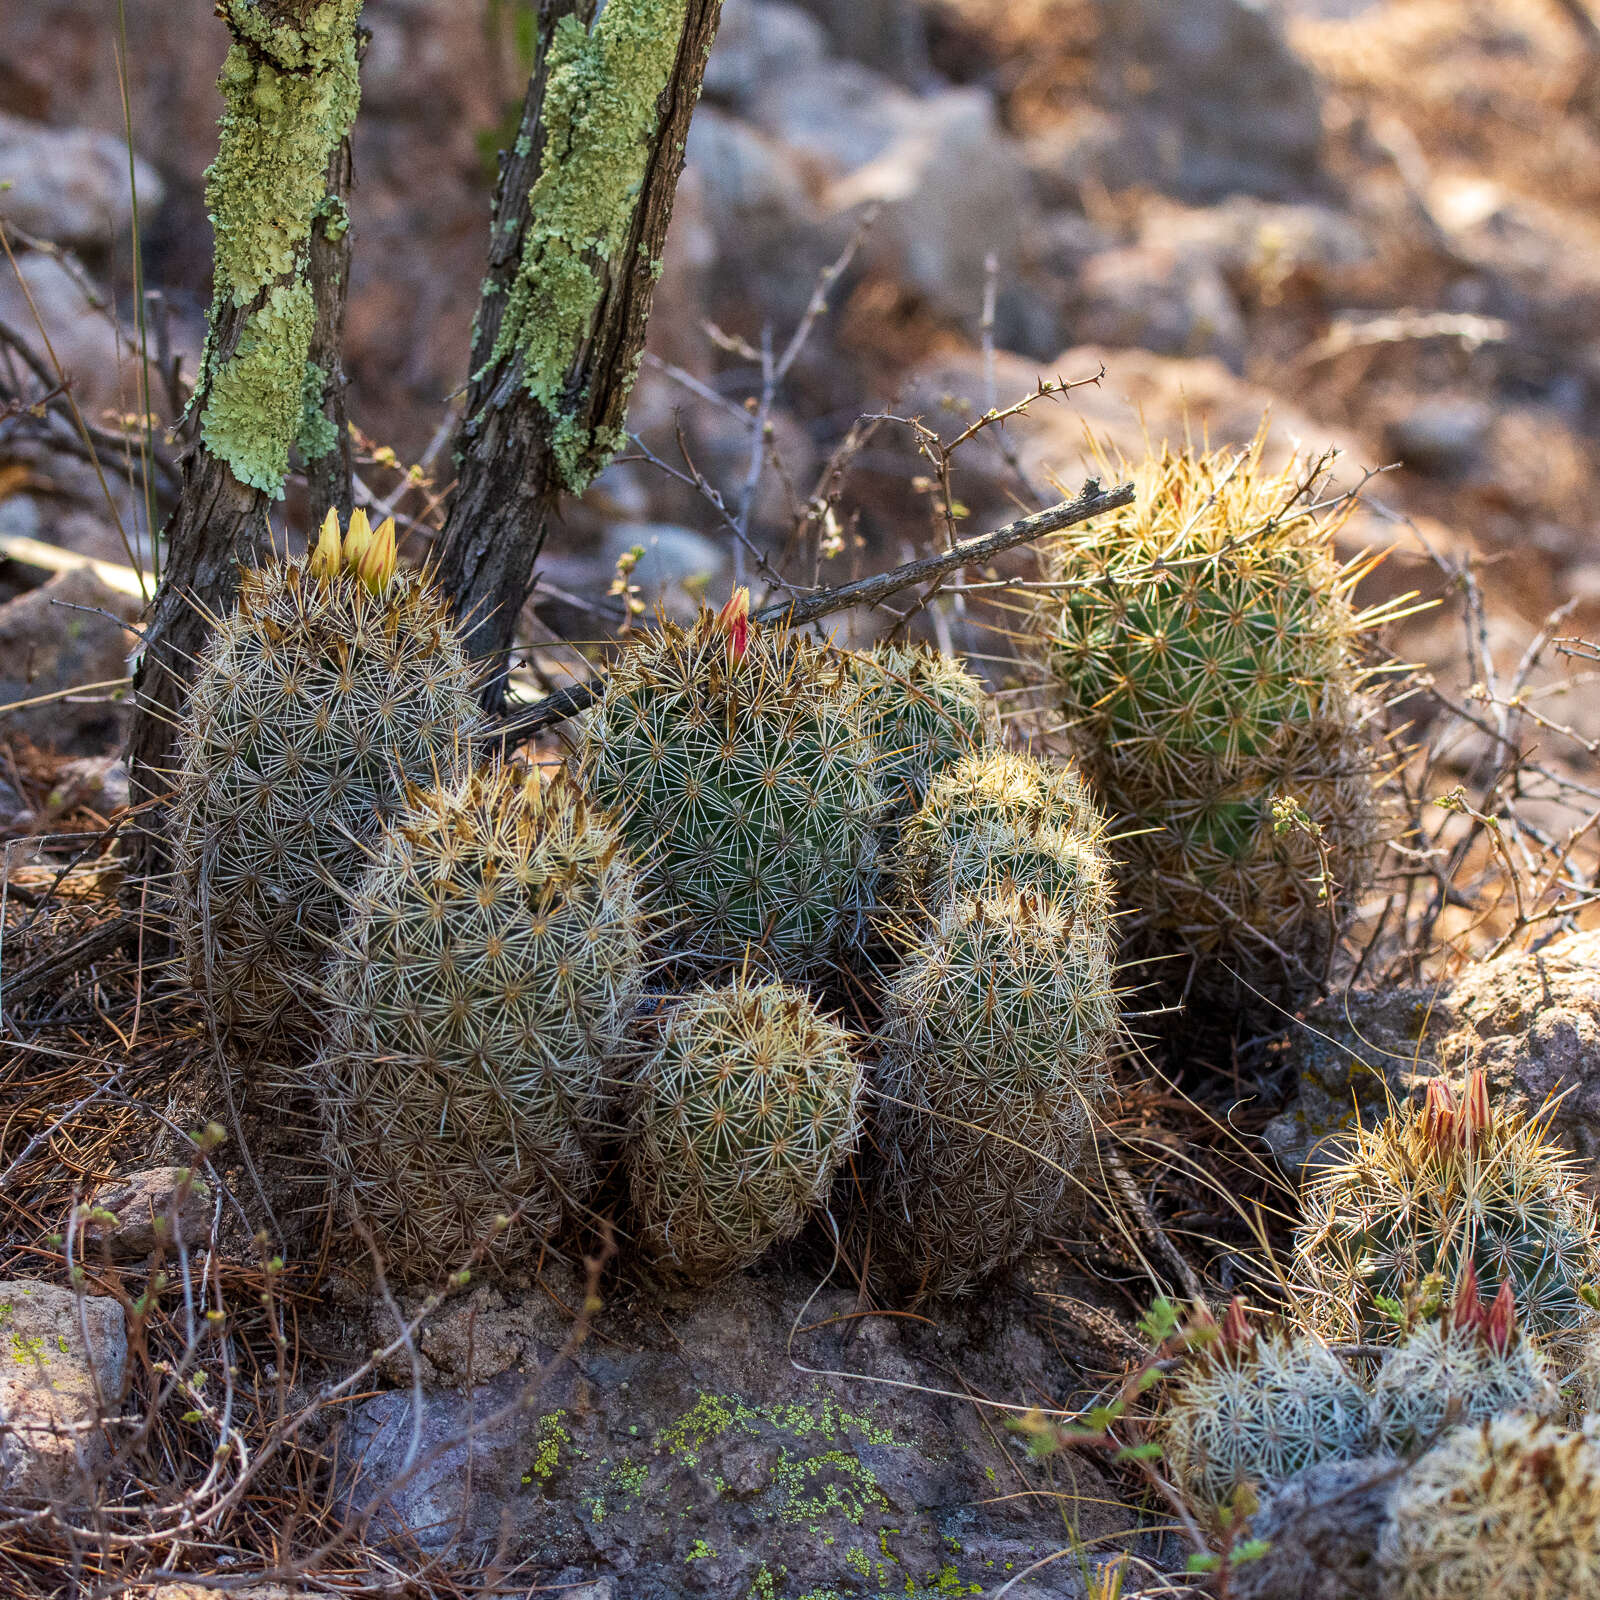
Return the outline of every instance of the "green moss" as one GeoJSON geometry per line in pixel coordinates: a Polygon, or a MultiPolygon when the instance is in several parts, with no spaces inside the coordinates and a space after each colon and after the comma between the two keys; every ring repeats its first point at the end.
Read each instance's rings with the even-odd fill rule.
{"type": "Polygon", "coordinates": [[[323,0],[303,8],[303,21],[275,22],[255,0],[223,0],[219,8],[234,37],[218,80],[224,103],[217,156],[206,176],[206,195],[215,234],[213,332],[223,307],[252,308],[234,353],[220,358],[209,339],[201,389],[206,393],[201,432],[209,449],[228,464],[240,481],[274,495],[281,494],[291,445],[301,433],[312,317],[310,288],[303,277],[313,218],[325,207],[326,161],[352,125],[359,99],[354,30],[362,0],[323,0]]]}
{"type": "Polygon", "coordinates": [[[207,448],[227,463],[239,481],[273,495],[280,495],[289,464],[289,447],[299,436],[303,422],[307,359],[315,312],[310,284],[300,281],[273,286],[258,309],[249,314],[234,355],[214,366],[200,430],[207,448]]]}
{"type": "Polygon", "coordinates": [[[670,80],[683,27],[686,0],[610,0],[591,32],[570,14],[558,21],[548,52],[548,78],[543,110],[546,138],[538,177],[532,186],[521,260],[490,362],[518,355],[523,385],[551,417],[554,452],[565,483],[580,492],[621,443],[619,429],[592,433],[577,421],[568,387],[570,370],[590,331],[610,274],[629,269],[621,257],[658,122],[658,100],[670,80]]]}

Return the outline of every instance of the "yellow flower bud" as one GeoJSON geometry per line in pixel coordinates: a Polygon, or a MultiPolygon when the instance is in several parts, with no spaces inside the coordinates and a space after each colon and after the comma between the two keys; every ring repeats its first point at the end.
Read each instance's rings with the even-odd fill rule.
{"type": "MultiPolygon", "coordinates": [[[[373,595],[379,595],[386,589],[394,575],[397,564],[395,519],[391,516],[385,519],[371,535],[367,547],[354,568],[356,575],[373,595]]],[[[356,515],[361,513],[352,513],[352,524],[356,515]]]]}
{"type": "Polygon", "coordinates": [[[330,508],[322,525],[319,539],[310,557],[308,565],[310,574],[319,580],[329,580],[338,575],[341,568],[341,543],[338,514],[335,509],[330,508]]]}
{"type": "Polygon", "coordinates": [[[364,509],[357,508],[352,511],[343,543],[343,567],[347,571],[355,574],[372,541],[372,534],[368,517],[364,509]]]}

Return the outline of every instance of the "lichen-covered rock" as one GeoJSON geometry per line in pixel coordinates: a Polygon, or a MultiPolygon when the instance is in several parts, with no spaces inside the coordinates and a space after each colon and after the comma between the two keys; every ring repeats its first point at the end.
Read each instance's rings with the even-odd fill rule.
{"type": "Polygon", "coordinates": [[[0,1422],[0,1496],[9,1502],[86,1499],[94,1478],[109,1456],[109,1445],[100,1423],[119,1410],[128,1359],[126,1323],[121,1305],[111,1297],[87,1295],[80,1297],[64,1286],[30,1280],[0,1281],[0,1422]]]}
{"type": "Polygon", "coordinates": [[[139,1170],[117,1179],[93,1196],[93,1208],[85,1228],[85,1242],[91,1254],[102,1248],[114,1259],[126,1260],[150,1256],[160,1245],[171,1253],[180,1239],[190,1249],[206,1243],[212,1196],[209,1186],[188,1168],[163,1167],[139,1170]]]}
{"type": "Polygon", "coordinates": [[[1548,1131],[1593,1169],[1600,1160],[1600,931],[1571,934],[1532,954],[1517,952],[1471,967],[1455,981],[1435,987],[1388,988],[1337,995],[1310,1008],[1304,1026],[1291,1030],[1290,1046],[1296,1081],[1294,1099],[1266,1130],[1267,1141],[1287,1171],[1322,1167],[1335,1157],[1358,1116],[1368,1125],[1384,1113],[1387,1097],[1405,1100],[1438,1074],[1458,1083],[1472,1069],[1486,1070],[1493,1100],[1511,1110],[1536,1111],[1550,1096],[1563,1096],[1550,1112],[1548,1131]]]}
{"type": "MultiPolygon", "coordinates": [[[[771,1267],[666,1300],[624,1301],[603,1311],[576,1361],[559,1366],[527,1403],[500,1416],[570,1333],[570,1322],[546,1294],[480,1308],[473,1339],[517,1348],[516,1362],[470,1391],[428,1387],[422,1403],[423,1469],[401,1486],[380,1521],[392,1533],[402,1521],[429,1552],[460,1538],[454,1560],[503,1545],[528,1583],[613,1585],[620,1600],[679,1600],[688,1593],[720,1600],[790,1600],[803,1595],[919,1597],[989,1592],[1064,1544],[1057,1494],[1066,1493],[1085,1542],[1125,1537],[1130,1525],[1113,1489],[1083,1457],[1057,1459],[1049,1480],[971,1407],[939,1397],[954,1367],[981,1393],[1065,1397],[1073,1383],[1023,1298],[1001,1292],[939,1329],[902,1319],[860,1317],[854,1288],[833,1285],[811,1299],[816,1278],[771,1267]],[[481,1426],[469,1449],[458,1437],[473,1417],[481,1426]]],[[[344,1496],[359,1505],[392,1477],[412,1444],[409,1370],[399,1389],[358,1402],[345,1437],[344,1460],[365,1462],[360,1483],[345,1482],[344,1496]]],[[[1071,1559],[1052,1562],[1033,1576],[1037,1600],[1082,1600],[1081,1572],[1071,1559]]],[[[583,1292],[555,1277],[550,1282],[569,1305],[583,1292]]],[[[447,1304],[435,1317],[463,1321],[447,1304]]]]}

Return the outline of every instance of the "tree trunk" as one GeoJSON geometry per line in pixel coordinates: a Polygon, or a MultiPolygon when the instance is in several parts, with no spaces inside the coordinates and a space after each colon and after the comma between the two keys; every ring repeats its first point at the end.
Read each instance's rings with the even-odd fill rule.
{"type": "MultiPolygon", "coordinates": [[[[324,251],[332,218],[328,182],[347,182],[348,164],[339,160],[358,99],[356,25],[361,0],[218,0],[232,39],[219,82],[224,101],[218,157],[207,173],[207,198],[216,234],[213,302],[206,350],[185,425],[189,435],[178,504],[165,530],[165,561],[134,667],[135,711],[127,761],[135,800],[158,798],[169,790],[177,722],[212,618],[233,604],[241,562],[253,561],[268,540],[267,505],[281,495],[291,449],[305,440],[324,390],[310,384],[313,335],[321,331],[324,356],[342,325],[342,308],[321,302],[343,294],[344,274],[335,267],[312,281],[313,223],[322,222],[324,251]]],[[[163,859],[159,806],[132,841],[135,867],[154,871],[163,859]]]]}
{"type": "Polygon", "coordinates": [[[496,714],[503,708],[513,631],[530,590],[547,520],[565,492],[581,492],[619,446],[693,111],[720,16],[720,0],[610,0],[593,26],[594,0],[540,0],[539,43],[515,146],[502,158],[485,284],[475,324],[466,408],[455,445],[459,478],[438,553],[439,580],[466,628],[470,652],[488,664],[483,701],[496,714]]]}

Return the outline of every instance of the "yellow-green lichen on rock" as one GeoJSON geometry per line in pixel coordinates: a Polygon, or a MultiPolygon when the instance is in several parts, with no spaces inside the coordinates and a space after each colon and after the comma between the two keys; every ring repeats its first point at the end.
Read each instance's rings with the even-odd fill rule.
{"type": "Polygon", "coordinates": [[[685,18],[686,0],[610,0],[591,31],[571,14],[557,22],[549,47],[543,114],[546,137],[538,176],[532,188],[520,262],[489,362],[519,357],[521,382],[552,419],[552,444],[562,479],[573,492],[581,491],[620,443],[620,437],[597,437],[576,420],[567,387],[570,370],[590,331],[608,276],[630,268],[621,259],[659,120],[659,100],[672,74],[685,18]]]}
{"type": "Polygon", "coordinates": [[[296,22],[274,21],[258,0],[224,0],[219,8],[233,38],[218,81],[223,100],[218,155],[206,174],[206,195],[215,235],[212,331],[225,307],[244,310],[245,324],[232,352],[218,352],[215,337],[208,341],[200,429],[206,445],[240,481],[272,495],[281,495],[291,447],[301,435],[308,354],[314,319],[311,290],[304,275],[313,219],[325,202],[327,159],[352,126],[359,99],[355,28],[362,0],[319,0],[296,22]]]}

